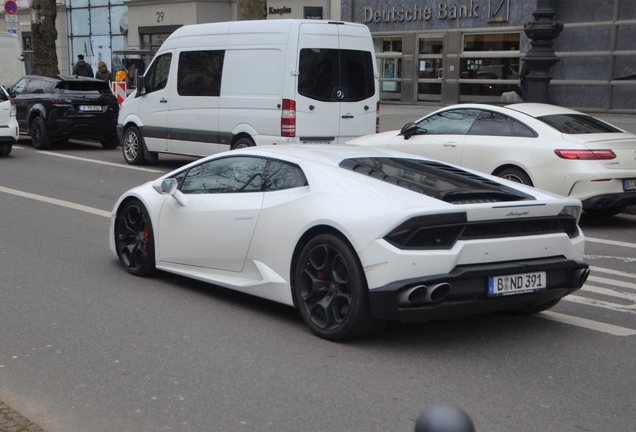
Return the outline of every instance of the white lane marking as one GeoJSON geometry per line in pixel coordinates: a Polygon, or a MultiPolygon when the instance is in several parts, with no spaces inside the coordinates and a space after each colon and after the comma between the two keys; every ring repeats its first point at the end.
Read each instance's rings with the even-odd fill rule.
{"type": "Polygon", "coordinates": [[[595,243],[599,243],[618,246],[636,249],[636,244],[611,240],[602,239],[598,238],[586,237],[585,240],[589,242],[595,243]]]}
{"type": "Polygon", "coordinates": [[[14,144],[12,148],[15,149],[23,149],[26,147],[15,145],[14,144]]]}
{"type": "Polygon", "coordinates": [[[622,305],[601,300],[594,299],[586,297],[575,295],[569,295],[563,298],[563,300],[570,302],[591,306],[604,308],[615,311],[633,314],[636,314],[636,305],[622,305]]]}
{"type": "Polygon", "coordinates": [[[600,277],[593,276],[589,276],[587,280],[588,281],[603,283],[630,289],[632,290],[636,290],[636,284],[613,279],[604,278],[600,277]]]}
{"type": "Polygon", "coordinates": [[[636,274],[624,272],[616,270],[608,269],[600,267],[592,266],[590,266],[590,270],[594,272],[598,272],[610,274],[623,277],[630,278],[636,278],[636,274]]]}
{"type": "Polygon", "coordinates": [[[625,293],[611,289],[612,288],[605,288],[587,284],[582,287],[582,291],[600,294],[605,296],[614,297],[627,301],[635,302],[633,308],[636,308],[636,294],[629,293],[625,293]]]}
{"type": "Polygon", "coordinates": [[[0,186],[0,192],[4,192],[10,194],[43,202],[81,211],[100,216],[110,218],[111,212],[98,209],[66,201],[56,199],[40,195],[25,192],[0,186]]]}
{"type": "Polygon", "coordinates": [[[589,260],[600,259],[612,259],[619,260],[626,263],[635,262],[636,262],[636,258],[628,258],[620,256],[611,256],[591,255],[587,255],[588,254],[584,255],[584,257],[589,260]]]}
{"type": "Polygon", "coordinates": [[[50,152],[44,151],[36,151],[36,153],[59,157],[88,162],[106,165],[113,166],[120,168],[130,169],[149,172],[159,173],[163,173],[164,171],[127,165],[114,163],[103,161],[86,158],[79,157],[50,152]]]}
{"type": "Polygon", "coordinates": [[[631,336],[636,335],[636,330],[590,320],[582,318],[565,315],[549,311],[545,311],[533,316],[542,318],[576,326],[593,330],[617,336],[631,336]]]}

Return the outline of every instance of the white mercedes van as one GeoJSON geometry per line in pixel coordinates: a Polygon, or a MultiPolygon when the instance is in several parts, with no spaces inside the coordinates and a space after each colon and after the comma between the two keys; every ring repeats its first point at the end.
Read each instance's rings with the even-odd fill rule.
{"type": "Polygon", "coordinates": [[[0,32],[0,84],[8,88],[12,86],[25,75],[25,67],[18,37],[13,34],[0,32]]]}
{"type": "Polygon", "coordinates": [[[185,26],[177,30],[163,43],[144,76],[138,79],[137,89],[126,98],[119,112],[118,130],[125,160],[130,164],[141,164],[157,158],[159,153],[205,156],[227,150],[257,145],[312,143],[342,144],[352,138],[379,131],[379,92],[373,43],[368,27],[357,23],[311,20],[264,20],[215,23],[185,26]]]}

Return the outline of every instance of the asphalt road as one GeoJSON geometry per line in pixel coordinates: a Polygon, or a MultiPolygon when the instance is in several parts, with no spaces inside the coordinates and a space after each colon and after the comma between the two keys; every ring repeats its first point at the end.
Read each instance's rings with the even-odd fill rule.
{"type": "MultiPolygon", "coordinates": [[[[136,278],[127,273],[108,249],[108,214],[116,198],[128,188],[150,180],[193,159],[182,157],[161,157],[159,163],[140,169],[125,165],[119,150],[103,150],[99,144],[71,143],[49,152],[34,151],[28,140],[15,147],[10,157],[0,159],[0,394],[0,399],[49,432],[132,431],[412,431],[417,415],[434,402],[461,405],[472,416],[478,431],[632,431],[636,422],[636,216],[623,214],[606,220],[582,219],[581,225],[588,238],[585,257],[594,269],[585,288],[546,313],[529,317],[491,315],[414,325],[396,324],[374,337],[346,343],[332,343],[311,336],[295,309],[165,273],[152,278],[136,278]]],[[[396,113],[393,121],[404,121],[404,115],[396,113]]]]}

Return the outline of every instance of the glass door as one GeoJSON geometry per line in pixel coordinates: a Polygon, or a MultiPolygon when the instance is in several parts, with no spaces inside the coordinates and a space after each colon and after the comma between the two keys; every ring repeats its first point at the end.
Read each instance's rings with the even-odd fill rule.
{"type": "Polygon", "coordinates": [[[416,68],[417,76],[417,91],[416,100],[426,102],[441,102],[443,75],[443,62],[444,42],[443,35],[418,35],[418,52],[416,68]]]}

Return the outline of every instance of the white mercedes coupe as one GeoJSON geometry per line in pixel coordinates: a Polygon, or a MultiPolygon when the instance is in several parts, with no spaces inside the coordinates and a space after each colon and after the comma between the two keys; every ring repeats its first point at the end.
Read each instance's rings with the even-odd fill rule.
{"type": "Polygon", "coordinates": [[[159,269],[297,307],[312,333],[329,340],[342,340],[379,331],[388,320],[419,322],[476,313],[502,311],[527,315],[553,307],[561,298],[581,288],[590,271],[583,261],[584,237],[577,224],[581,211],[580,200],[566,198],[499,178],[401,152],[355,146],[298,146],[255,147],[222,153],[196,161],[144,185],[129,190],[116,203],[111,216],[110,247],[130,273],[143,277],[159,269]]]}
{"type": "Polygon", "coordinates": [[[581,200],[584,211],[591,216],[606,217],[620,213],[625,207],[636,204],[636,136],[596,118],[570,109],[541,103],[518,103],[505,106],[478,104],[459,104],[440,109],[414,122],[407,123],[402,129],[363,136],[347,143],[398,150],[461,166],[581,200]]]}

